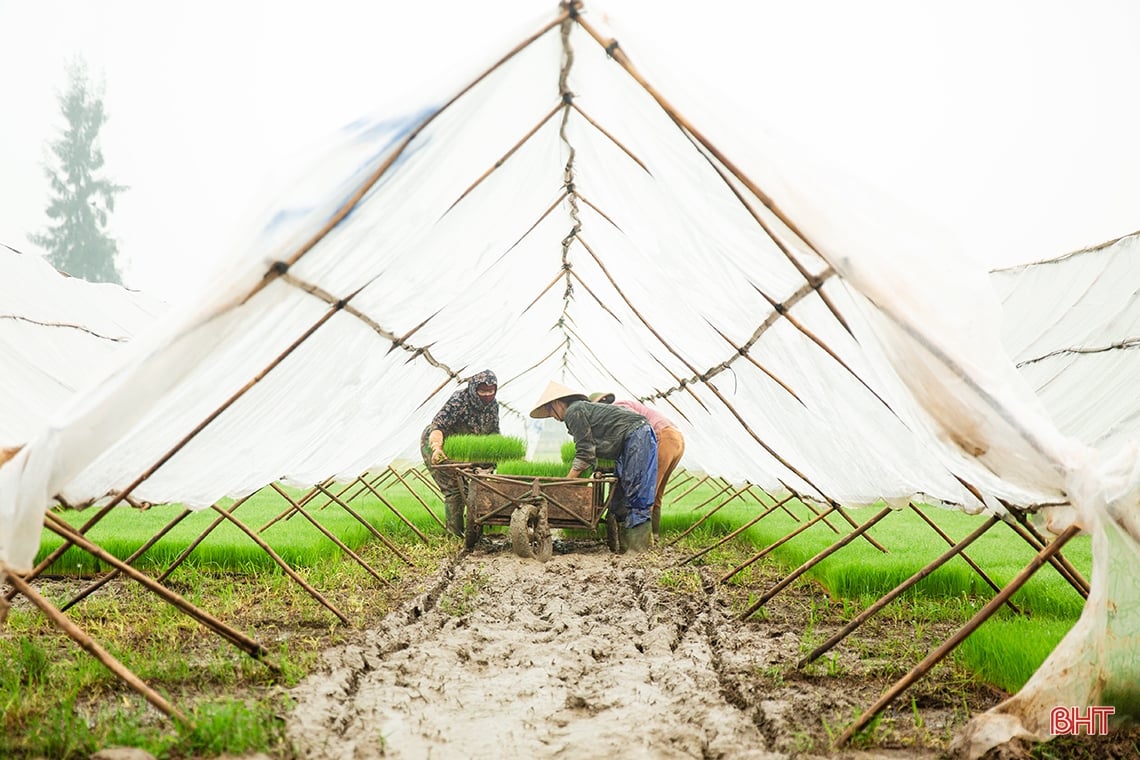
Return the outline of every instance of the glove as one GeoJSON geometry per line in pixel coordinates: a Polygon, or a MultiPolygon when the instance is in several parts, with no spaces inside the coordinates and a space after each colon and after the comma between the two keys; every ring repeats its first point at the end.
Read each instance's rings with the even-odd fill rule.
{"type": "Polygon", "coordinates": [[[432,452],[431,457],[431,464],[437,464],[447,459],[443,449],[443,443],[444,437],[443,430],[432,430],[429,436],[429,444],[432,452]]]}

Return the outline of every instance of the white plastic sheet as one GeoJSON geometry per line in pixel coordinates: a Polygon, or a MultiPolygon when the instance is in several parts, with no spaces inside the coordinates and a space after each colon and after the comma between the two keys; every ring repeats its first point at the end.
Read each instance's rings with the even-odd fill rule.
{"type": "MultiPolygon", "coordinates": [[[[36,517],[56,493],[74,504],[115,497],[128,487],[137,498],[204,506],[224,495],[241,495],[277,478],[305,484],[385,465],[407,448],[459,379],[490,366],[500,377],[500,401],[524,415],[552,377],[581,390],[616,389],[656,404],[681,424],[687,438],[687,463],[730,478],[846,504],[922,499],[977,510],[1072,502],[1068,517],[1095,531],[1107,512],[1118,526],[1134,526],[1136,506],[1128,461],[1091,446],[1116,444],[1120,431],[1068,436],[1005,353],[998,303],[984,273],[952,241],[895,205],[747,129],[718,130],[720,159],[580,27],[570,24],[565,44],[558,27],[480,80],[449,103],[408,103],[406,112],[363,118],[341,133],[290,196],[285,194],[216,274],[209,294],[132,343],[97,386],[76,396],[0,474],[0,562],[27,566],[38,542],[36,517]]],[[[717,72],[681,54],[651,62],[664,82],[716,82],[717,72]]],[[[1135,568],[1133,527],[1120,527],[1121,555],[1135,568]]],[[[708,91],[721,110],[755,93],[708,91]]],[[[1093,581],[1098,595],[1108,582],[1101,553],[1093,581]]],[[[699,129],[710,112],[699,108],[686,116],[699,129]]],[[[1011,344],[1031,350],[1034,340],[1014,337],[1011,344]]],[[[1113,671],[1107,683],[1128,689],[1113,671]]],[[[1094,533],[1097,548],[1113,540],[1094,533]]],[[[1104,607],[1086,613],[1102,622],[1104,607]]]]}

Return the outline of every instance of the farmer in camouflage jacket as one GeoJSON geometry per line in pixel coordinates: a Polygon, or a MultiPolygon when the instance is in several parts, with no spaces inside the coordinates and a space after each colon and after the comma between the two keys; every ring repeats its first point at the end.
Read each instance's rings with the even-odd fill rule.
{"type": "Polygon", "coordinates": [[[440,469],[429,467],[447,460],[442,447],[446,436],[459,434],[484,435],[499,433],[499,406],[496,401],[497,378],[490,369],[472,375],[465,388],[455,390],[421,434],[421,453],[444,497],[447,530],[460,537],[464,534],[464,505],[459,474],[453,469],[440,469]]]}

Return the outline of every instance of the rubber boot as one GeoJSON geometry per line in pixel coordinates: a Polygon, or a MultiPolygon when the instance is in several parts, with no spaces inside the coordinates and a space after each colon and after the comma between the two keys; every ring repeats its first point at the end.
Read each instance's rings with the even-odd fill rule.
{"type": "Polygon", "coordinates": [[[660,539],[660,531],[661,505],[655,504],[651,510],[651,522],[654,544],[659,543],[660,539]]]}
{"type": "Polygon", "coordinates": [[[464,510],[464,505],[461,495],[457,495],[445,497],[445,522],[447,530],[451,534],[459,537],[463,537],[465,533],[464,510]]]}
{"type": "Polygon", "coordinates": [[[651,525],[648,520],[634,527],[623,529],[628,553],[638,553],[648,551],[650,548],[651,525]]]}

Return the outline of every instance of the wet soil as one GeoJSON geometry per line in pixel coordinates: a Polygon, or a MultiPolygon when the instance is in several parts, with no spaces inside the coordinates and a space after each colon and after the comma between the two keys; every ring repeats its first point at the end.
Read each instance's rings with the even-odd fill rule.
{"type": "MultiPolygon", "coordinates": [[[[426,581],[422,591],[351,642],[325,651],[323,665],[291,693],[296,705],[288,723],[288,735],[306,760],[366,760],[372,758],[812,758],[941,758],[953,734],[972,713],[989,708],[1006,696],[943,664],[889,707],[869,732],[838,748],[834,742],[852,721],[949,632],[926,630],[929,641],[917,641],[913,623],[884,621],[864,626],[820,660],[799,670],[795,664],[843,623],[839,606],[811,583],[794,584],[765,605],[762,614],[742,621],[739,614],[749,606],[749,588],[718,584],[711,569],[675,565],[681,557],[662,549],[639,555],[615,555],[595,542],[556,542],[554,557],[545,563],[515,557],[503,541],[485,540],[473,551],[459,556],[426,581]],[[911,651],[921,651],[913,660],[901,661],[911,651]]],[[[752,594],[765,588],[765,578],[752,578],[752,594]]]]}

